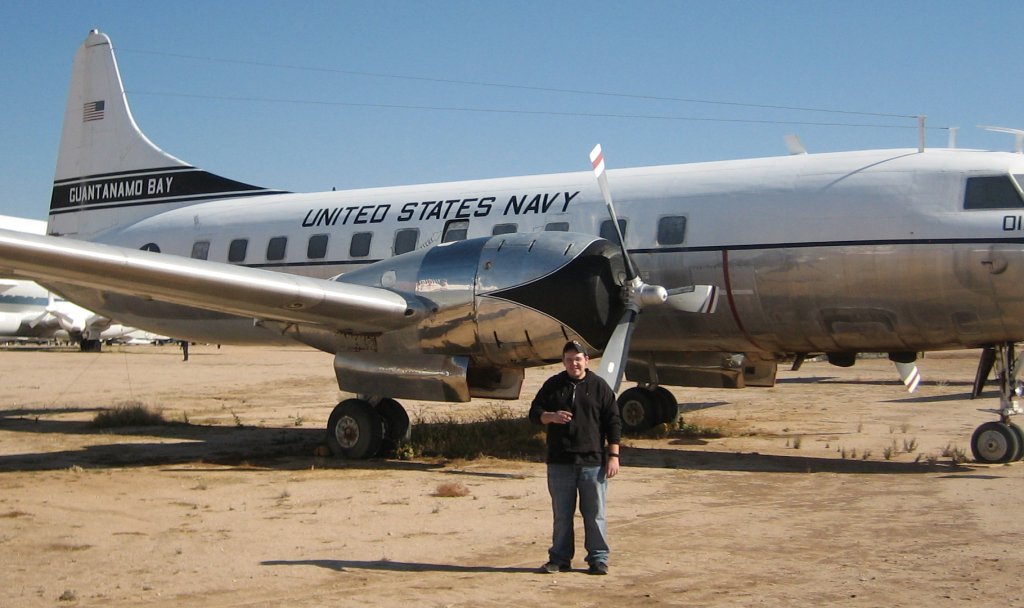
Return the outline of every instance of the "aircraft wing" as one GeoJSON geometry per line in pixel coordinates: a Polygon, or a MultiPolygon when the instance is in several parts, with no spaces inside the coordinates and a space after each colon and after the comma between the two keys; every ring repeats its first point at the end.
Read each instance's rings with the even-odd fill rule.
{"type": "Polygon", "coordinates": [[[70,238],[35,235],[0,229],[0,273],[7,271],[21,277],[47,282],[75,285],[255,318],[316,325],[350,333],[377,333],[403,327],[419,320],[424,309],[417,301],[388,290],[189,258],[75,240],[70,238]]]}

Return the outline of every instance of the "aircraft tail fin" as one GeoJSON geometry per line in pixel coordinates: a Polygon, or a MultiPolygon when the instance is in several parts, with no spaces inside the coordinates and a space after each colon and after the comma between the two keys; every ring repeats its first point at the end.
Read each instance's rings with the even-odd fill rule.
{"type": "Polygon", "coordinates": [[[181,206],[212,199],[275,193],[279,192],[223,178],[201,170],[165,152],[151,142],[136,125],[129,107],[109,36],[93,29],[75,55],[49,211],[49,233],[82,237],[177,206],[181,206]]]}

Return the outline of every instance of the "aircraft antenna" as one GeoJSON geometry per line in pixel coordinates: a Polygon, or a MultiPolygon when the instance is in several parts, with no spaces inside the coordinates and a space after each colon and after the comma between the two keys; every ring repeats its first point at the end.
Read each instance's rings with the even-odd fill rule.
{"type": "Polygon", "coordinates": [[[989,131],[1007,133],[1015,136],[1015,152],[1019,154],[1024,154],[1024,130],[1005,127],[979,125],[978,127],[989,131]]]}
{"type": "Polygon", "coordinates": [[[790,155],[806,155],[807,151],[799,136],[795,134],[788,134],[783,137],[790,155]]]}
{"type": "Polygon", "coordinates": [[[926,115],[920,115],[917,117],[918,123],[918,127],[919,141],[918,152],[923,153],[925,149],[925,125],[926,115]]]}
{"type": "Polygon", "coordinates": [[[955,149],[957,144],[956,143],[959,127],[949,127],[948,130],[949,131],[948,148],[955,149]]]}

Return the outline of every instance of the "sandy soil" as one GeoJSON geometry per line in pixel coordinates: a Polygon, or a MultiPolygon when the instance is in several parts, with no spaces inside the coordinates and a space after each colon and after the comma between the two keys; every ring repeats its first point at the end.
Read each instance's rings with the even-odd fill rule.
{"type": "MultiPolygon", "coordinates": [[[[916,395],[906,394],[886,360],[866,360],[849,370],[808,362],[800,372],[782,371],[776,388],[742,390],[676,389],[688,422],[727,428],[730,437],[702,440],[679,438],[629,440],[623,451],[623,471],[610,485],[609,526],[613,552],[609,577],[584,575],[580,537],[576,572],[550,576],[534,573],[546,557],[551,521],[542,464],[491,459],[452,462],[379,460],[351,464],[315,456],[331,406],[339,399],[329,356],[307,350],[196,346],[187,364],[176,347],[123,347],[96,354],[22,348],[0,350],[0,606],[399,606],[635,606],[883,606],[1024,606],[1019,574],[1024,568],[1024,465],[955,465],[947,454],[958,449],[970,455],[969,436],[995,401],[991,388],[981,402],[966,399],[976,362],[976,353],[934,354],[919,362],[925,379],[916,395]],[[102,433],[89,426],[98,409],[139,401],[187,424],[102,433]],[[437,497],[440,485],[463,483],[468,497],[437,497]]],[[[472,417],[484,404],[463,405],[405,404],[414,418],[438,411],[472,417]]],[[[528,397],[549,370],[528,374],[528,397]]],[[[511,403],[525,413],[528,400],[511,403]]]]}

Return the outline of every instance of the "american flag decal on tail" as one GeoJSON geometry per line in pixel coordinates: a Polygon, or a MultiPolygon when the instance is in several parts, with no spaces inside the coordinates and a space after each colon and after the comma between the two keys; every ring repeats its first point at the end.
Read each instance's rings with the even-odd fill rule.
{"type": "Polygon", "coordinates": [[[87,122],[91,121],[100,120],[104,118],[105,100],[98,100],[100,101],[88,102],[83,105],[83,122],[87,122]]]}

